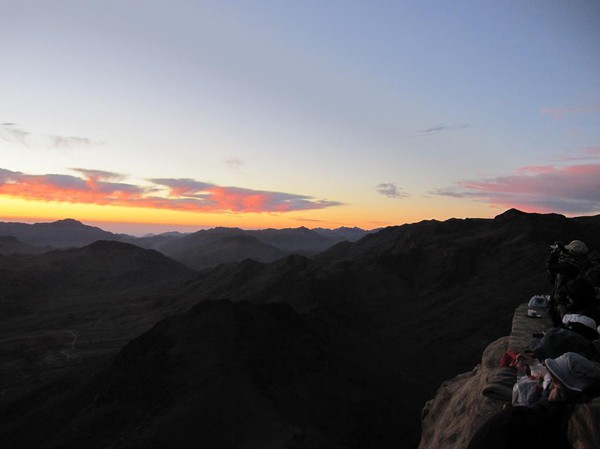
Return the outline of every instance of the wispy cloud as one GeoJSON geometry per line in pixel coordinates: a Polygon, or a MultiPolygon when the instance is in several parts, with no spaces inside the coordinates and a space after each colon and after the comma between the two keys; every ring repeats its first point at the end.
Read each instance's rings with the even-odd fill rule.
{"type": "Polygon", "coordinates": [[[133,207],[140,207],[198,212],[227,212],[242,213],[283,212],[320,209],[342,205],[337,201],[317,200],[309,196],[278,192],[256,190],[237,187],[221,186],[189,179],[173,179],[169,178],[148,180],[152,185],[141,186],[119,182],[125,179],[124,175],[105,171],[76,168],[72,170],[84,176],[62,175],[58,174],[32,175],[0,168],[0,195],[6,195],[29,200],[33,200],[133,207]]]}
{"type": "Polygon", "coordinates": [[[570,151],[565,155],[559,157],[558,160],[563,161],[574,161],[591,160],[600,159],[600,146],[593,147],[589,146],[591,147],[586,147],[575,150],[570,151]]]}
{"type": "Polygon", "coordinates": [[[382,183],[376,186],[376,191],[380,194],[390,198],[405,198],[411,196],[405,192],[400,188],[399,188],[393,183],[382,183]]]}
{"type": "Polygon", "coordinates": [[[52,147],[57,148],[70,148],[83,147],[93,145],[98,145],[90,139],[86,138],[70,136],[48,135],[46,137],[48,138],[52,147]]]}
{"type": "Polygon", "coordinates": [[[560,120],[568,115],[591,114],[595,114],[600,113],[600,104],[596,104],[594,105],[578,106],[562,107],[558,107],[542,108],[540,111],[541,114],[550,116],[556,120],[560,120]]]}
{"type": "Polygon", "coordinates": [[[42,148],[65,149],[79,148],[84,147],[102,145],[103,142],[93,140],[88,138],[71,136],[65,136],[50,134],[35,133],[23,130],[15,123],[6,122],[0,125],[0,139],[7,142],[30,148],[42,148]]]}
{"type": "Polygon", "coordinates": [[[199,198],[203,196],[202,193],[208,191],[214,184],[201,182],[192,179],[182,178],[184,179],[161,178],[148,179],[148,181],[156,185],[163,186],[168,188],[168,196],[173,198],[182,197],[194,197],[199,198]]]}
{"type": "Polygon", "coordinates": [[[443,123],[437,125],[426,128],[419,130],[419,134],[424,135],[432,135],[448,131],[455,131],[470,128],[471,124],[467,124],[447,125],[443,123]]]}
{"type": "Polygon", "coordinates": [[[105,181],[109,180],[114,181],[120,181],[125,180],[126,176],[122,174],[111,172],[98,170],[94,170],[79,168],[71,168],[70,170],[81,173],[83,175],[87,178],[96,181],[105,181]]]}
{"type": "Polygon", "coordinates": [[[301,222],[318,223],[324,223],[325,221],[326,220],[312,219],[301,217],[291,217],[292,220],[301,222]]]}
{"type": "Polygon", "coordinates": [[[236,158],[229,158],[231,159],[226,159],[225,162],[230,168],[237,169],[244,167],[246,165],[244,161],[242,159],[236,158]]]}
{"type": "Polygon", "coordinates": [[[28,147],[29,147],[27,140],[30,135],[30,133],[19,128],[17,126],[15,123],[3,123],[0,129],[0,139],[8,142],[15,143],[28,147]]]}
{"type": "Polygon", "coordinates": [[[496,206],[513,207],[532,212],[560,212],[569,214],[580,213],[600,213],[600,164],[584,164],[564,167],[544,166],[523,167],[510,175],[477,180],[465,180],[457,182],[454,186],[437,190],[431,193],[439,195],[483,201],[496,206]]]}

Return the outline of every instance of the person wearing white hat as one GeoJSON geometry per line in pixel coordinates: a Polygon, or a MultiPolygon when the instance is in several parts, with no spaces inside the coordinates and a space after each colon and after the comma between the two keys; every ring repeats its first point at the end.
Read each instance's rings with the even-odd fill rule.
{"type": "Polygon", "coordinates": [[[572,404],[584,394],[597,393],[600,386],[600,365],[591,361],[578,353],[568,352],[558,357],[545,359],[545,363],[553,381],[547,400],[543,398],[531,406],[508,407],[488,420],[474,435],[467,449],[569,449],[573,447],[567,438],[569,421],[572,411],[572,404]]]}
{"type": "Polygon", "coordinates": [[[569,251],[569,253],[576,255],[587,255],[589,251],[585,243],[580,240],[573,240],[568,244],[564,246],[565,250],[569,251]]]}
{"type": "Polygon", "coordinates": [[[567,352],[559,357],[552,359],[546,359],[544,363],[553,378],[554,387],[548,399],[551,401],[556,400],[566,400],[565,394],[569,395],[583,393],[600,387],[600,364],[591,361],[579,354],[574,352],[567,352]],[[555,390],[560,390],[553,396],[555,390]]]}
{"type": "Polygon", "coordinates": [[[592,341],[599,338],[596,321],[592,318],[586,315],[577,313],[569,313],[564,315],[562,320],[563,324],[562,327],[578,333],[592,341]]]}

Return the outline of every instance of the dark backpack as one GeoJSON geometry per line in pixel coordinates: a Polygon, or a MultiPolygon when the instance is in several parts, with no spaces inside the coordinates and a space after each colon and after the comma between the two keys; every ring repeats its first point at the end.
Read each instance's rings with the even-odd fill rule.
{"type": "Polygon", "coordinates": [[[582,273],[581,277],[586,279],[596,288],[600,288],[600,254],[595,251],[589,254],[589,264],[586,270],[582,273]]]}

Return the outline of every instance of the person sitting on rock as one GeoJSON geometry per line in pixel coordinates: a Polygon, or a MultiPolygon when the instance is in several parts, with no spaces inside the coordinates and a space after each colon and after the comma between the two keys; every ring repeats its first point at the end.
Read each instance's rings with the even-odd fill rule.
{"type": "Polygon", "coordinates": [[[555,242],[551,247],[552,250],[546,262],[547,269],[551,282],[554,286],[550,301],[549,311],[554,325],[559,326],[564,312],[564,308],[567,304],[566,291],[565,291],[567,282],[578,278],[587,268],[589,264],[588,256],[588,249],[584,242],[577,240],[573,240],[567,246],[559,242],[555,242]]]}
{"type": "Polygon", "coordinates": [[[592,318],[583,314],[575,313],[568,313],[563,316],[563,323],[561,327],[565,328],[578,333],[591,341],[597,340],[600,337],[597,330],[596,321],[592,318]]]}
{"type": "Polygon", "coordinates": [[[557,275],[562,275],[566,278],[565,281],[576,278],[580,273],[589,263],[587,256],[589,252],[586,244],[579,240],[572,240],[569,244],[565,245],[557,241],[551,247],[551,252],[547,260],[547,268],[551,278],[551,283],[555,281],[557,275]]]}
{"type": "Polygon", "coordinates": [[[569,420],[576,404],[583,403],[598,395],[600,387],[600,365],[577,353],[568,352],[556,358],[545,360],[545,364],[552,378],[552,382],[545,396],[531,406],[513,407],[509,406],[491,418],[476,432],[467,449],[546,449],[550,448],[565,449],[573,447],[567,436],[568,432],[569,420]]]}
{"type": "Polygon", "coordinates": [[[569,281],[566,285],[565,292],[567,301],[563,308],[564,312],[561,316],[561,320],[566,314],[577,314],[587,316],[594,320],[596,324],[600,323],[600,313],[599,304],[594,287],[592,285],[587,279],[581,278],[580,278],[569,281]]]}
{"type": "Polygon", "coordinates": [[[592,251],[588,253],[588,266],[584,273],[582,277],[588,280],[596,289],[597,297],[600,293],[600,253],[597,251],[592,251]]]}

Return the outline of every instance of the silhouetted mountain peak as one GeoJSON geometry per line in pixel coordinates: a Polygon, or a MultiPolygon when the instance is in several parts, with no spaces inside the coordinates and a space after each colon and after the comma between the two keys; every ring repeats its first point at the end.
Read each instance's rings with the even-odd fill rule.
{"type": "Polygon", "coordinates": [[[21,223],[6,223],[0,222],[0,235],[10,235],[15,237],[24,243],[31,245],[44,247],[48,246],[56,248],[63,247],[79,247],[87,245],[97,240],[127,240],[127,236],[114,234],[96,227],[86,225],[74,219],[65,219],[53,222],[29,224],[21,223]]]}
{"type": "Polygon", "coordinates": [[[304,256],[297,254],[292,254],[279,260],[273,263],[274,266],[281,267],[285,267],[297,269],[305,268],[312,263],[312,260],[304,256]]]}
{"type": "Polygon", "coordinates": [[[70,227],[87,227],[83,223],[77,220],[70,218],[66,218],[68,219],[63,219],[53,222],[47,224],[52,225],[57,225],[65,227],[67,226],[70,227]]]}
{"type": "Polygon", "coordinates": [[[494,217],[494,221],[497,223],[507,225],[516,225],[523,224],[531,222],[530,214],[524,212],[514,208],[505,211],[505,212],[494,217]]]}
{"type": "Polygon", "coordinates": [[[198,232],[213,233],[235,233],[242,232],[244,231],[240,228],[236,227],[216,227],[211,229],[198,231],[198,232]]]}
{"type": "Polygon", "coordinates": [[[495,219],[501,220],[506,219],[508,219],[516,217],[522,217],[528,214],[515,208],[511,208],[500,214],[495,217],[495,219]]]}
{"type": "Polygon", "coordinates": [[[495,217],[494,220],[501,223],[509,223],[513,222],[518,223],[529,222],[550,217],[553,219],[561,219],[566,220],[566,217],[564,215],[553,213],[548,214],[530,213],[524,212],[514,208],[512,208],[495,217]]]}

